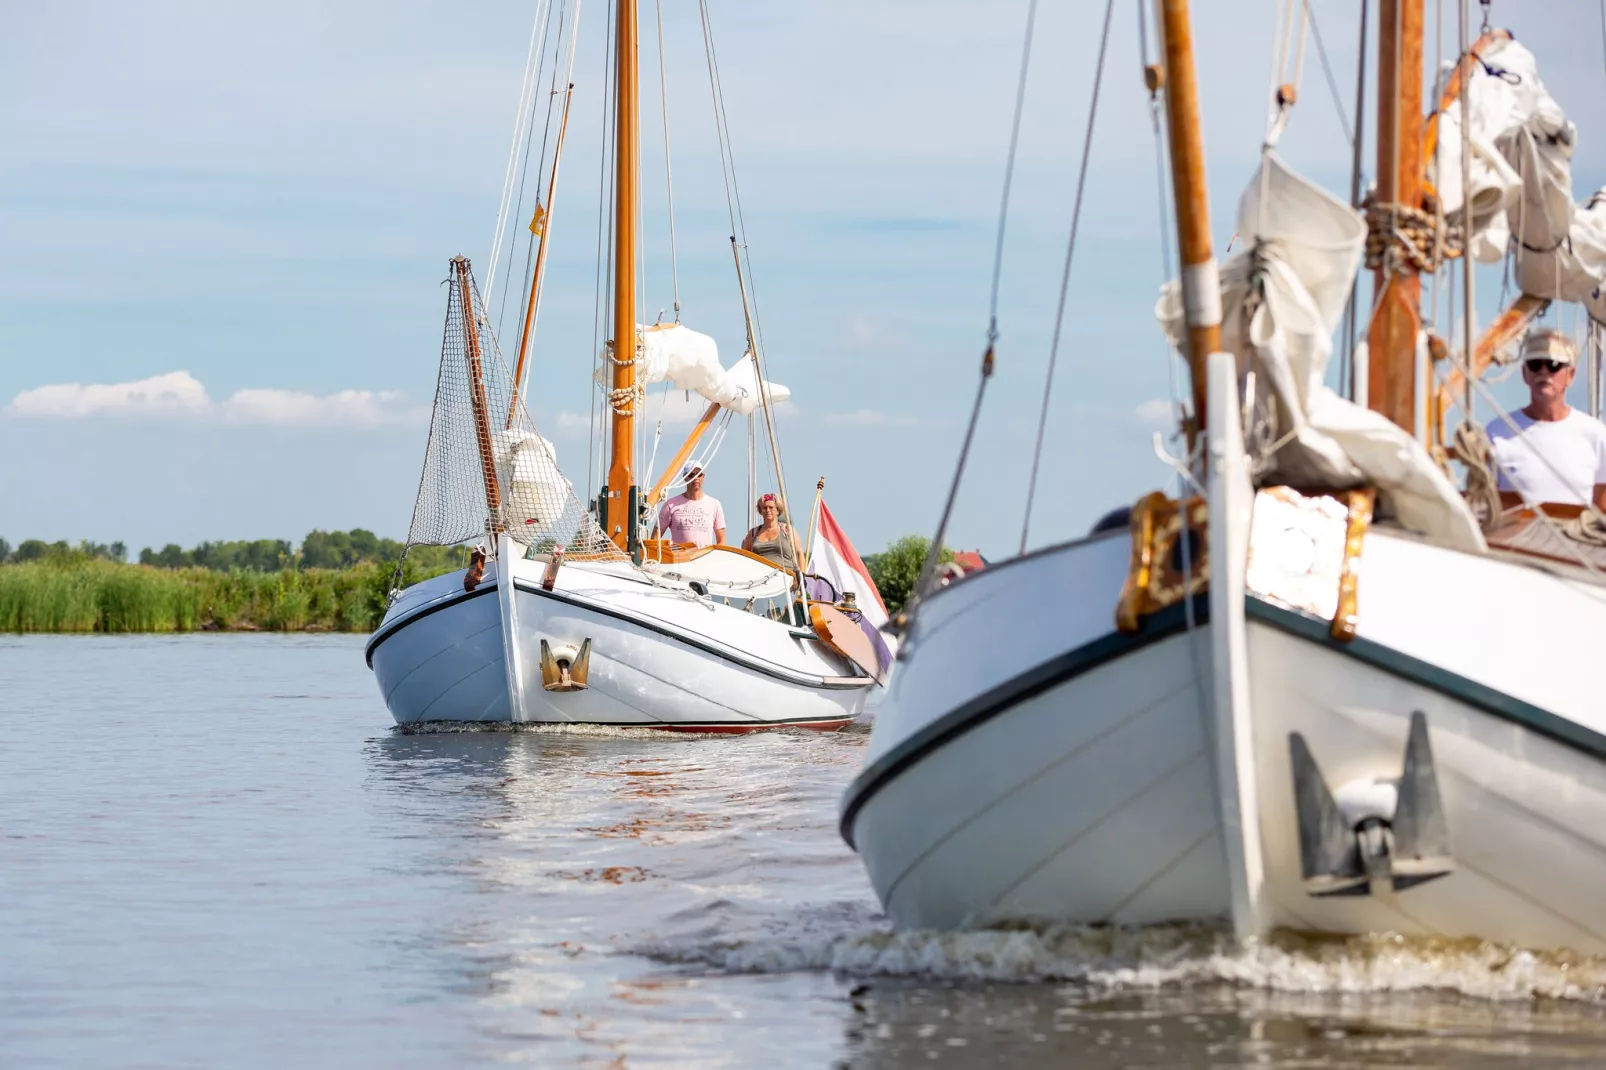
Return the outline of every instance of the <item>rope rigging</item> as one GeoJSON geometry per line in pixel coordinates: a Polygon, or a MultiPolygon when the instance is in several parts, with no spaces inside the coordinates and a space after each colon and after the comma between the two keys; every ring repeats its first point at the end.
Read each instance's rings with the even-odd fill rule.
{"type": "Polygon", "coordinates": [[[998,306],[1009,203],[1019,143],[1019,137],[1026,95],[1038,0],[1029,0],[1016,95],[1000,205],[990,290],[988,328],[977,390],[949,491],[925,560],[905,606],[889,625],[896,632],[904,628],[935,574],[945,536],[973,440],[988,382],[994,371],[996,343],[998,339],[998,306]]]}
{"type": "Polygon", "coordinates": [[[537,6],[513,128],[512,141],[498,208],[489,263],[490,267],[483,293],[488,306],[494,293],[496,269],[499,260],[516,178],[520,170],[518,166],[527,125],[533,122],[534,93],[539,82],[540,65],[545,53],[544,42],[549,20],[551,0],[542,0],[537,6]]]}
{"type": "Polygon", "coordinates": [[[1321,65],[1335,111],[1345,134],[1346,141],[1353,145],[1356,141],[1356,137],[1344,108],[1335,76],[1326,51],[1314,8],[1309,0],[1304,0],[1306,15],[1309,21],[1311,35],[1316,45],[1319,61],[1321,65]]]}
{"type": "Polygon", "coordinates": [[[753,358],[755,375],[761,395],[764,423],[782,511],[791,516],[769,384],[756,292],[735,165],[714,37],[707,0],[699,0],[698,7],[723,177],[725,186],[731,243],[747,336],[747,347],[753,358]]]}
{"type": "Polygon", "coordinates": [[[1059,351],[1069,282],[1079,228],[1082,204],[1096,121],[1115,0],[1108,0],[1104,18],[1072,211],[1069,235],[1058,296],[1058,300],[1029,479],[1019,549],[1019,553],[1025,554],[1054,378],[1059,351]]]}
{"type": "Polygon", "coordinates": [[[674,197],[668,113],[669,102],[667,86],[667,70],[665,56],[662,0],[656,0],[655,7],[656,11],[662,129],[664,144],[664,154],[674,318],[677,324],[681,318],[681,305],[678,286],[678,265],[675,223],[674,197]]]}

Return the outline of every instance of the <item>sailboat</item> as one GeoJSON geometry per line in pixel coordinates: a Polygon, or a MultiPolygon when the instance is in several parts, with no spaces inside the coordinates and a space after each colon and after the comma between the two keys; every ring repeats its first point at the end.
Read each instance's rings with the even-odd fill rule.
{"type": "Polygon", "coordinates": [[[1598,302],[1606,272],[1596,215],[1603,194],[1574,205],[1568,165],[1575,130],[1543,88],[1533,56],[1501,30],[1486,30],[1440,80],[1437,108],[1423,110],[1423,0],[1385,0],[1379,5],[1377,186],[1364,212],[1293,171],[1271,138],[1238,206],[1238,251],[1218,267],[1212,248],[1188,2],[1159,0],[1163,50],[1148,79],[1163,95],[1182,274],[1164,288],[1156,315],[1189,370],[1192,400],[1177,496],[1156,492],[1089,537],[1036,550],[936,589],[924,585],[903,621],[899,663],[873,729],[865,764],[842,798],[841,827],[898,927],[950,929],[1039,921],[1137,925],[1184,920],[1222,922],[1246,942],[1280,928],[1340,934],[1382,932],[1606,952],[1606,714],[1596,650],[1606,630],[1606,553],[1576,528],[1600,517],[1595,506],[1497,500],[1492,457],[1476,450],[1470,402],[1488,393],[1478,376],[1550,302],[1598,302]],[[1463,312],[1473,308],[1466,258],[1514,259],[1525,293],[1476,338],[1469,313],[1458,345],[1424,328],[1422,274],[1447,269],[1449,245],[1462,250],[1463,312]],[[1362,257],[1375,276],[1366,346],[1357,351],[1353,402],[1321,384],[1362,257]],[[1451,402],[1469,418],[1451,442],[1442,436],[1451,402]],[[1452,450],[1467,486],[1440,459],[1452,450]]]}
{"type": "MultiPolygon", "coordinates": [[[[526,409],[528,356],[548,253],[558,168],[574,82],[563,92],[555,59],[556,151],[542,150],[546,194],[529,226],[532,247],[517,358],[509,369],[470,263],[460,256],[451,261],[445,335],[425,463],[407,545],[478,543],[468,567],[397,590],[365,653],[385,702],[398,723],[453,722],[584,724],[727,733],[790,726],[831,731],[852,722],[883,673],[853,602],[805,575],[802,561],[782,562],[730,545],[681,545],[655,534],[652,513],[679,473],[708,464],[713,448],[695,453],[710,428],[739,416],[764,418],[783,512],[786,499],[772,412],[787,391],[766,379],[745,285],[740,286],[749,349],[726,369],[710,336],[677,322],[644,324],[638,295],[639,135],[637,0],[617,0],[614,27],[612,254],[606,287],[612,296],[611,337],[600,357],[609,457],[599,494],[583,503],[526,409]],[[646,386],[657,381],[700,394],[709,407],[655,485],[647,488],[638,453],[646,386]]],[[[541,4],[531,56],[556,55],[566,32],[571,77],[579,3],[570,21],[541,4]]],[[[528,101],[542,80],[540,67],[525,80],[528,101]]]]}

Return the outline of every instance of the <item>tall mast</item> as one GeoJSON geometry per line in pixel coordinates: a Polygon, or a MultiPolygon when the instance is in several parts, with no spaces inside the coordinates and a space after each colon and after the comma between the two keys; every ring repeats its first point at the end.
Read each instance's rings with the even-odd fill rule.
{"type": "Polygon", "coordinates": [[[466,348],[466,358],[470,383],[470,400],[481,464],[486,503],[491,523],[496,531],[502,530],[500,493],[495,463],[488,402],[484,379],[482,350],[477,326],[469,261],[460,255],[450,262],[457,291],[466,348]]]}
{"type": "Polygon", "coordinates": [[[608,535],[623,550],[634,543],[635,518],[632,514],[634,430],[636,387],[636,278],[635,263],[639,156],[637,0],[617,0],[616,61],[615,203],[614,208],[615,243],[612,284],[614,293],[610,409],[610,459],[602,520],[608,535]]]}
{"type": "Polygon", "coordinates": [[[1221,309],[1219,275],[1212,248],[1204,153],[1188,0],[1157,0],[1163,34],[1167,119],[1175,206],[1180,241],[1181,263],[1180,277],[1187,333],[1187,358],[1191,375],[1194,427],[1204,429],[1206,408],[1206,362],[1210,354],[1220,348],[1221,309]]]}
{"type": "MultiPolygon", "coordinates": [[[[1384,213],[1391,204],[1417,210],[1422,205],[1423,129],[1423,0],[1381,0],[1379,15],[1379,64],[1376,190],[1375,205],[1384,213]]],[[[1374,272],[1375,311],[1369,329],[1367,406],[1409,431],[1416,431],[1416,346],[1420,323],[1421,282],[1418,273],[1404,258],[1385,253],[1383,264],[1374,272]]]]}

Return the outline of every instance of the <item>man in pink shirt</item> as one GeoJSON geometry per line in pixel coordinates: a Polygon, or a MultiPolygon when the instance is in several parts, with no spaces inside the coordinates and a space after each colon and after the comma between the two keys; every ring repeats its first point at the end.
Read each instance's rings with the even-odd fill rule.
{"type": "Polygon", "coordinates": [[[689,465],[683,472],[685,492],[664,502],[660,509],[654,536],[666,531],[672,543],[700,546],[721,544],[725,541],[726,523],[721,503],[703,492],[703,471],[699,466],[689,465]]]}

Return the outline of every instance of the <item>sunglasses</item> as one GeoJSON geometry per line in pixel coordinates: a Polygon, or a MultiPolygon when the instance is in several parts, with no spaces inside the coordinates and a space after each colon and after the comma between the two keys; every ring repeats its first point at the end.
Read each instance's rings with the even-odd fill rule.
{"type": "Polygon", "coordinates": [[[1559,361],[1543,358],[1534,358],[1526,361],[1525,365],[1528,370],[1535,373],[1544,371],[1554,374],[1571,365],[1559,361]]]}

